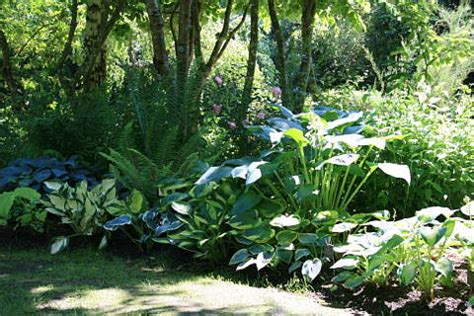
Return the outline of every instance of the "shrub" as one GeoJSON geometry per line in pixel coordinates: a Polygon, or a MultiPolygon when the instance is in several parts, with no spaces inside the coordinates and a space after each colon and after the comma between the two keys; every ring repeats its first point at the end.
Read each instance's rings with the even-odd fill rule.
{"type": "Polygon", "coordinates": [[[95,172],[79,164],[75,155],[69,159],[64,161],[51,157],[44,157],[32,159],[21,158],[10,162],[6,168],[0,170],[0,192],[14,189],[18,187],[30,187],[42,194],[50,192],[45,184],[48,181],[56,180],[65,182],[71,185],[78,183],[85,180],[92,186],[96,185],[98,182],[95,172]]]}

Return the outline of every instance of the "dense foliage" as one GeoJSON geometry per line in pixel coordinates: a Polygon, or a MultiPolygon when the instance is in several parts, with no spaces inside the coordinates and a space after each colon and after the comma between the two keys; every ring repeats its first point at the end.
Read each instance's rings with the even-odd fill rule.
{"type": "Polygon", "coordinates": [[[474,221],[474,102],[473,98],[474,40],[472,6],[466,1],[394,1],[238,0],[216,1],[186,0],[107,1],[0,0],[0,229],[54,236],[50,250],[53,255],[89,237],[103,249],[115,238],[125,248],[124,236],[143,253],[165,245],[180,248],[213,265],[230,265],[239,270],[256,268],[278,276],[278,280],[301,280],[304,286],[327,281],[351,290],[367,285],[410,287],[422,291],[426,299],[433,299],[440,289],[460,289],[458,295],[467,301],[474,274],[474,221]],[[458,281],[459,268],[467,268],[468,284],[458,281]]]}

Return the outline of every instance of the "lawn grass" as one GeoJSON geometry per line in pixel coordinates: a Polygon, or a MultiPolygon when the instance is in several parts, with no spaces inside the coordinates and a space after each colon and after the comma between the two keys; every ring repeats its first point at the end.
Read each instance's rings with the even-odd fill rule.
{"type": "Polygon", "coordinates": [[[250,286],[245,280],[229,279],[224,273],[204,271],[198,267],[194,268],[192,262],[179,262],[166,251],[155,257],[142,257],[138,259],[130,259],[89,248],[75,249],[53,256],[48,253],[46,249],[0,246],[0,315],[22,315],[36,313],[56,314],[127,313],[139,314],[156,313],[172,314],[189,313],[242,313],[303,314],[335,315],[348,314],[348,310],[331,308],[323,305],[312,297],[301,294],[289,293],[269,287],[261,288],[250,286]]]}

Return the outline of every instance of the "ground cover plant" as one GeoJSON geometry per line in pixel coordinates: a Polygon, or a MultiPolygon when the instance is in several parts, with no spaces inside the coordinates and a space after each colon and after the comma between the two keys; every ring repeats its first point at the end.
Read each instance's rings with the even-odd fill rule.
{"type": "Polygon", "coordinates": [[[45,312],[113,313],[174,311],[304,313],[308,311],[335,313],[472,313],[474,269],[473,218],[474,182],[474,20],[470,1],[392,1],[242,0],[208,1],[197,0],[87,1],[16,0],[0,2],[0,240],[0,282],[9,289],[19,281],[19,302],[9,293],[0,293],[0,313],[45,312]],[[224,299],[209,304],[204,293],[221,290],[223,296],[244,291],[243,300],[260,295],[283,301],[302,299],[305,308],[272,303],[266,308],[224,299]],[[23,286],[26,273],[34,270],[38,279],[57,276],[62,267],[69,286],[35,280],[36,287],[23,286]],[[158,274],[172,275],[183,286],[158,287],[151,283],[172,281],[158,274]],[[93,303],[105,293],[118,297],[106,307],[93,303]],[[276,287],[292,292],[303,292],[304,297],[256,287],[276,287]],[[108,274],[121,269],[108,281],[97,277],[101,269],[108,274]],[[89,271],[81,266],[90,258],[100,262],[89,271]],[[137,298],[141,307],[126,309],[126,302],[137,298]],[[59,268],[41,272],[42,261],[50,269],[56,262],[59,268]],[[105,288],[86,282],[88,274],[105,288]],[[215,279],[224,275],[232,280],[223,283],[215,279]],[[138,278],[149,279],[149,285],[138,284],[138,278]],[[212,277],[201,279],[200,268],[212,277]],[[18,264],[22,259],[33,261],[32,265],[18,264]],[[182,307],[187,296],[193,306],[182,307]],[[327,310],[313,300],[326,301],[327,310]]]}

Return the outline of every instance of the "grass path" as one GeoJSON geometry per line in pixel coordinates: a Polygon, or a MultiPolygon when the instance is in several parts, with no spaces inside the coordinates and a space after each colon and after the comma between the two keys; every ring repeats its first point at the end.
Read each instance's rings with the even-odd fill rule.
{"type": "Polygon", "coordinates": [[[72,250],[66,253],[51,257],[45,249],[7,249],[0,246],[0,315],[21,315],[34,313],[55,314],[128,313],[139,314],[158,313],[162,314],[213,313],[291,314],[336,315],[348,315],[351,311],[327,307],[306,295],[289,293],[272,288],[258,288],[234,281],[215,273],[211,274],[194,271],[190,265],[181,265],[171,261],[164,255],[159,258],[152,259],[129,260],[92,250],[72,250]]]}

